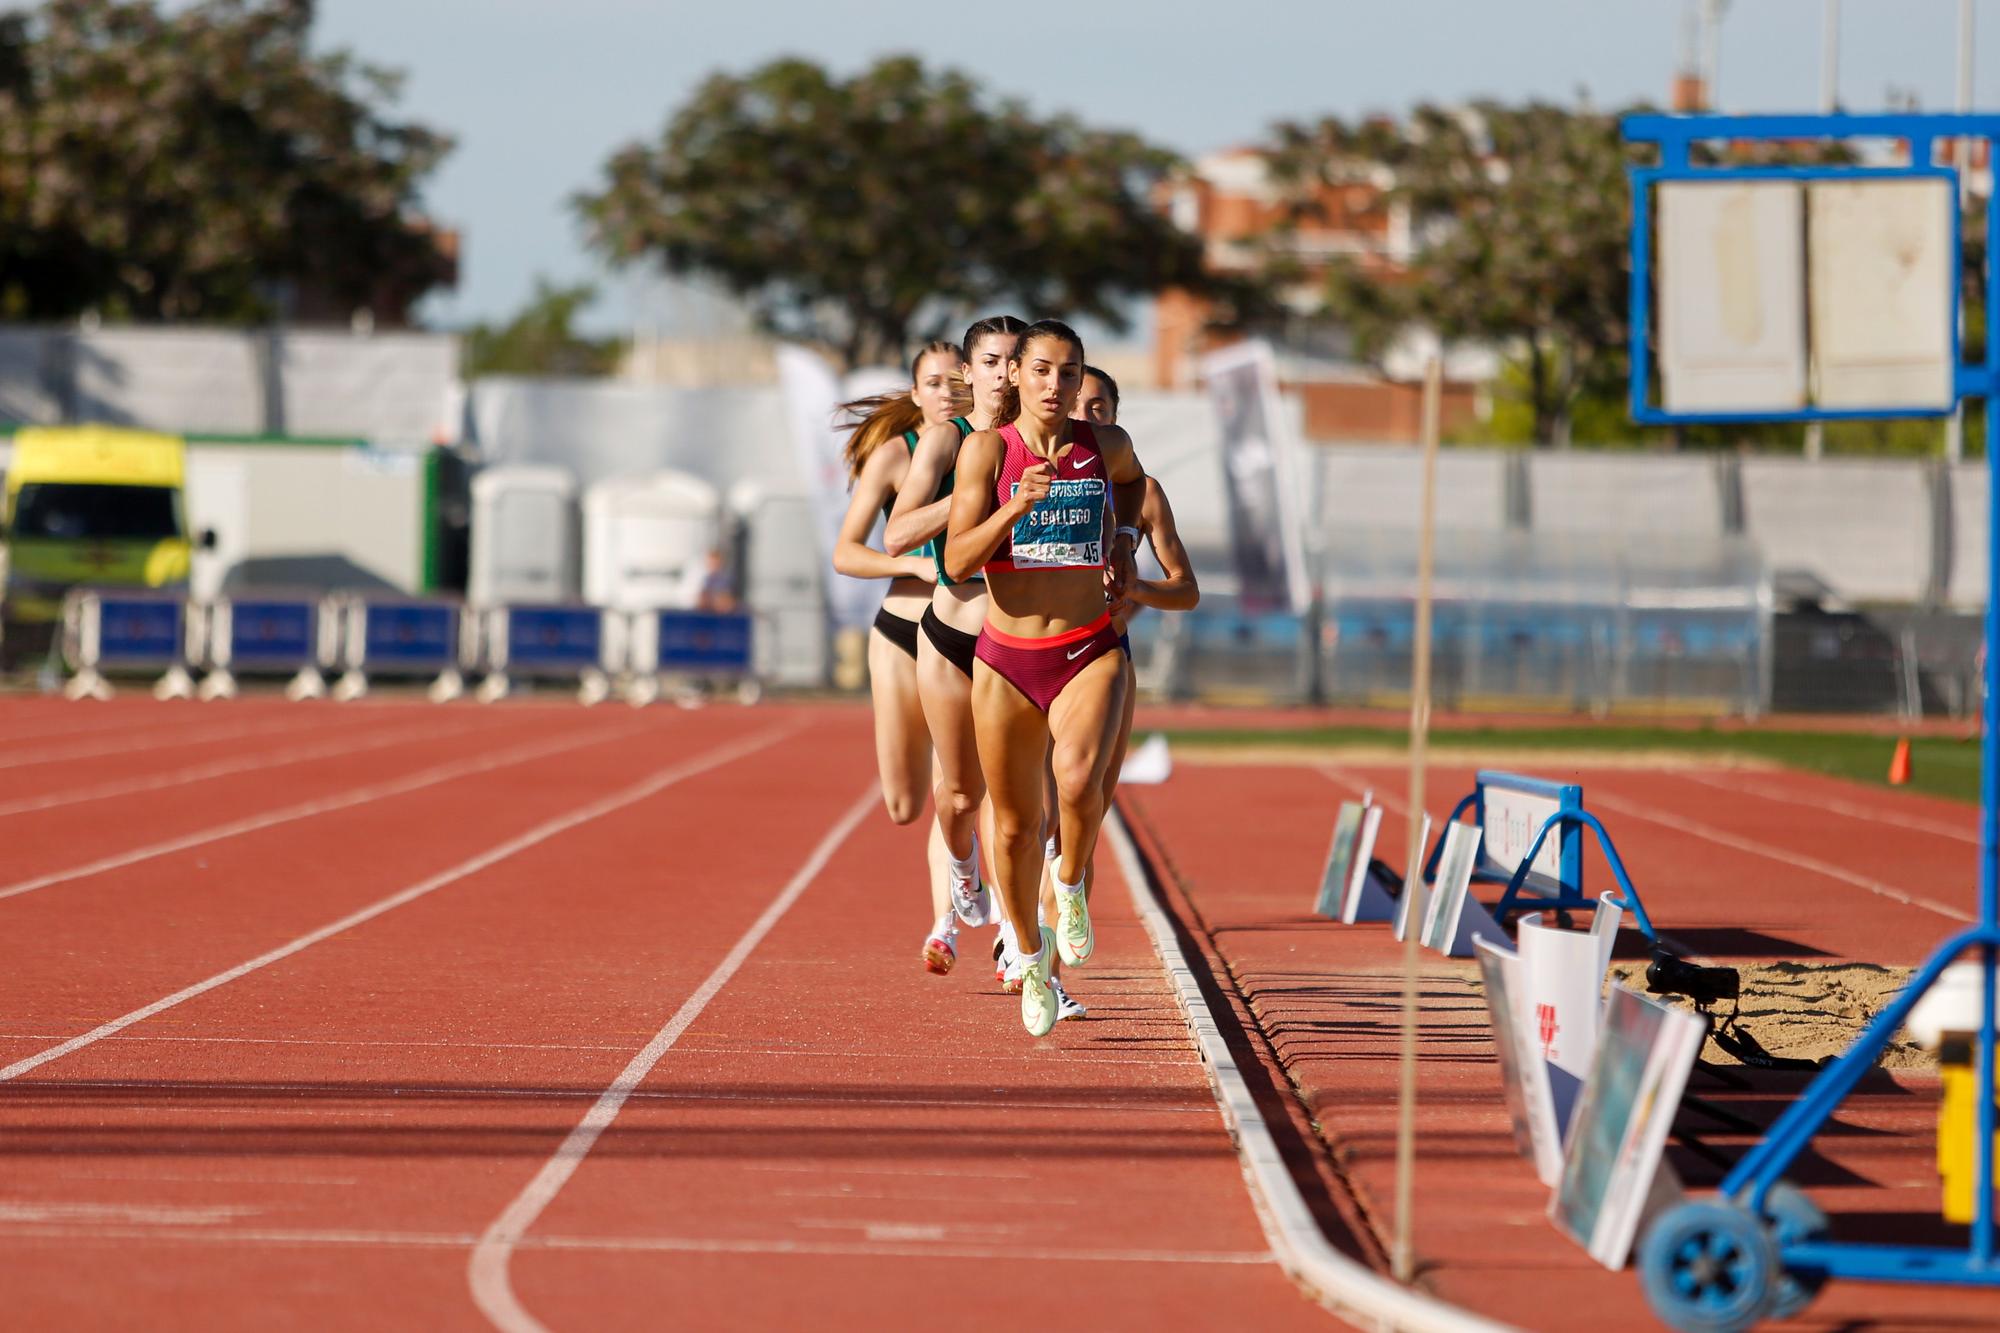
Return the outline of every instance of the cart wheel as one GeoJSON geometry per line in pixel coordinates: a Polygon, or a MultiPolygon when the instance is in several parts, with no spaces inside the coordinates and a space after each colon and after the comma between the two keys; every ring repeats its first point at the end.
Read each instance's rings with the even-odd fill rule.
{"type": "Polygon", "coordinates": [[[1803,1311],[1817,1295],[1824,1282],[1824,1273],[1801,1274],[1783,1265],[1782,1252],[1786,1245],[1822,1239],[1828,1234],[1830,1226],[1827,1216],[1799,1188],[1788,1181],[1776,1182],[1766,1195],[1765,1208],[1772,1221],[1772,1237],[1779,1251],[1779,1267],[1772,1297],[1765,1314],[1771,1319],[1788,1319],[1803,1311]]]}
{"type": "Polygon", "coordinates": [[[1686,1333],[1732,1333],[1749,1328],[1763,1316],[1773,1296],[1778,1270],[1775,1244],[1761,1222],[1746,1211],[1719,1201],[1685,1203],[1670,1210],[1648,1231],[1640,1247],[1639,1263],[1644,1291],[1655,1314],[1667,1324],[1686,1333]]]}

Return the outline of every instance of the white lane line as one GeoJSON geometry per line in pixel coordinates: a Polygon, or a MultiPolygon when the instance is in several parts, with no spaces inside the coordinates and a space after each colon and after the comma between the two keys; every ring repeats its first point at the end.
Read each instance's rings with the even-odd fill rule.
{"type": "Polygon", "coordinates": [[[1969,923],[1975,919],[1970,913],[1788,848],[1779,847],[1745,838],[1684,817],[1665,814],[1638,804],[1600,794],[1589,798],[1589,805],[1679,831],[1725,847],[1812,872],[1903,904],[1924,908],[1952,920],[1969,923]]]}
{"type": "Polygon", "coordinates": [[[316,719],[307,717],[299,719],[286,719],[276,724],[249,724],[231,728],[209,729],[196,728],[191,735],[178,734],[138,744],[126,740],[47,751],[10,754],[0,758],[0,769],[12,769],[74,760],[135,753],[178,746],[206,745],[212,742],[245,737],[311,730],[316,719]]]}
{"type": "Polygon", "coordinates": [[[481,728],[467,724],[416,731],[398,730],[384,734],[269,754],[245,756],[168,772],[62,791],[0,804],[0,818],[9,816],[189,784],[242,772],[267,769],[419,741],[469,734],[481,728]]]}
{"type": "MultiPolygon", "coordinates": [[[[1271,1263],[1273,1256],[1265,1251],[1183,1251],[1136,1249],[1038,1249],[948,1242],[928,1244],[785,1240],[780,1241],[728,1240],[696,1236],[586,1236],[552,1235],[519,1240],[519,1248],[561,1251],[822,1257],[831,1256],[932,1258],[963,1260],[996,1259],[1101,1263],[1256,1265],[1271,1263]]],[[[132,1242],[251,1244],[287,1247],[334,1246],[460,1249],[483,1239],[468,1233],[368,1230],[248,1228],[219,1226],[197,1228],[0,1226],[0,1241],[54,1239],[109,1243],[132,1242]]]]}
{"type": "Polygon", "coordinates": [[[1712,777],[1687,770],[1666,770],[1674,777],[1736,795],[1750,795],[1766,801],[1797,806],[1818,812],[1829,812],[1861,820],[1952,839],[1976,847],[1979,840],[1977,830],[1840,800],[1832,797],[1806,797],[1782,794],[1751,785],[1720,781],[1712,777]]]}
{"type": "Polygon", "coordinates": [[[510,1257],[541,1213],[558,1194],[646,1076],[740,968],[750,954],[804,892],[865,815],[875,808],[880,796],[872,783],[828,832],[789,881],[698,988],[614,1080],[532,1180],[480,1237],[468,1263],[467,1278],[476,1305],[495,1326],[510,1333],[547,1333],[542,1324],[522,1306],[512,1288],[509,1270],[510,1257]]]}
{"type": "MultiPolygon", "coordinates": [[[[598,1100],[600,1096],[581,1088],[416,1084],[349,1085],[309,1082],[257,1081],[106,1080],[86,1079],[43,1085],[63,1098],[76,1091],[139,1091],[167,1096],[204,1092],[246,1096],[305,1096],[340,1105],[392,1096],[402,1105],[428,1100],[451,1102],[473,1099],[548,1101],[598,1100]]],[[[951,1097],[886,1097],[869,1087],[829,1085],[816,1094],[678,1089],[633,1090],[629,1099],[755,1105],[836,1105],[840,1106],[958,1108],[1006,1113],[1018,1110],[1113,1113],[1128,1119],[1153,1114],[1214,1115],[1213,1102],[1135,1106],[1128,1102],[1024,1099],[1013,1095],[984,1096],[970,1089],[951,1097]]],[[[179,1115],[179,1106],[150,1102],[144,1106],[106,1106],[106,1110],[140,1110],[179,1115]]],[[[33,1105],[33,1094],[9,1094],[6,1105],[33,1105]]]]}
{"type": "Polygon", "coordinates": [[[563,737],[433,767],[399,779],[355,788],[336,796],[321,798],[236,820],[0,887],[0,901],[59,884],[100,874],[222,840],[404,794],[428,787],[570,750],[638,734],[638,729],[619,727],[592,732],[581,738],[563,737]]]}
{"type": "Polygon", "coordinates": [[[86,714],[72,713],[70,718],[60,725],[0,735],[0,745],[9,746],[27,740],[68,739],[79,738],[116,730],[128,735],[143,731],[155,731],[173,727],[198,728],[202,722],[194,715],[185,711],[175,717],[157,717],[149,722],[135,722],[132,710],[123,710],[107,714],[91,711],[86,714]]]}
{"type": "Polygon", "coordinates": [[[0,1068],[0,1082],[11,1081],[43,1065],[101,1041],[179,1004],[296,954],[312,946],[485,869],[564,832],[649,797],[677,783],[761,750],[796,733],[801,728],[797,724],[768,730],[711,751],[701,758],[663,769],[639,783],[543,823],[480,854],[272,950],[36,1054],[0,1068]]]}
{"type": "MultiPolygon", "coordinates": [[[[1591,808],[1611,811],[1668,828],[1745,853],[1809,871],[1907,905],[1925,908],[1952,920],[1969,923],[1975,919],[1970,913],[1796,851],[1747,839],[1689,819],[1663,813],[1601,793],[1586,801],[1591,808]]],[[[1364,788],[1335,765],[1319,765],[1315,769],[1332,782],[1358,794],[1364,788]]],[[[1376,801],[1397,814],[1407,816],[1407,804],[1377,793],[1376,801]]]]}

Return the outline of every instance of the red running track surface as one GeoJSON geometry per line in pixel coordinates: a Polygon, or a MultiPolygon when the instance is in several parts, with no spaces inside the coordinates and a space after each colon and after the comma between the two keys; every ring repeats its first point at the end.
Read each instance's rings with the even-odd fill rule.
{"type": "Polygon", "coordinates": [[[867,714],[851,708],[627,710],[114,702],[109,710],[0,699],[0,753],[69,750],[70,757],[0,775],[0,905],[0,1259],[10,1327],[114,1328],[845,1327],[1329,1327],[1272,1263],[1198,1060],[1108,857],[1098,898],[1099,957],[1071,979],[1094,1013],[1034,1043],[984,965],[989,931],[966,932],[966,960],[950,979],[924,974],[917,953],[928,924],[922,830],[892,827],[875,799],[867,714]],[[573,1133],[617,1085],[628,1097],[580,1158],[573,1133]],[[124,735],[128,753],[77,755],[124,735]],[[656,1059],[621,1086],[642,1051],[656,1059]]]}
{"type": "MultiPolygon", "coordinates": [[[[1408,767],[1331,763],[1290,765],[1181,765],[1167,785],[1121,792],[1143,841],[1168,872],[1171,897],[1256,1021],[1264,1056],[1303,1099],[1336,1166],[1337,1211],[1372,1226],[1375,1252],[1386,1252],[1393,1213],[1402,951],[1386,926],[1330,924],[1310,912],[1338,803],[1371,788],[1386,810],[1376,854],[1394,866],[1403,864],[1408,767]]],[[[1536,770],[1538,776],[1582,782],[1586,804],[1603,818],[1661,931],[1722,962],[1785,958],[1915,965],[1976,910],[1975,813],[1965,806],[1782,771],[1595,768],[1536,770]]],[[[1548,1194],[1514,1150],[1473,964],[1424,955],[1415,1241],[1425,1284],[1451,1301],[1534,1329],[1654,1328],[1633,1273],[1607,1273],[1553,1229],[1544,1216],[1548,1194]]],[[[1936,1076],[1898,1070],[1871,1074],[1793,1171],[1848,1239],[1962,1246],[1965,1229],[1940,1223],[1934,1160],[1936,1076]]],[[[1963,1289],[1833,1284],[1792,1328],[1977,1328],[2000,1326],[2000,1297],[1963,1289]]],[[[1759,1075],[1746,1092],[1693,1088],[1758,1123],[1769,1124],[1805,1083],[1805,1075],[1759,1075]]],[[[1427,806],[1440,818],[1471,787],[1472,771],[1440,766],[1429,772],[1427,806]]],[[[1677,1150],[1674,1159],[1693,1188],[1713,1187],[1720,1173],[1677,1150]]],[[[1586,859],[1586,887],[1613,888],[1608,868],[1593,848],[1586,859]]],[[[1733,1157],[1750,1141],[1716,1133],[1710,1142],[1733,1157]]],[[[1620,956],[1644,958],[1629,930],[1620,956]]]]}

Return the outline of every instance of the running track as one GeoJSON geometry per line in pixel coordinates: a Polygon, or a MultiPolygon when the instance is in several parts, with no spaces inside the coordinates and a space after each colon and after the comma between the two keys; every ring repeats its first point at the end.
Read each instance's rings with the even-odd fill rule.
{"type": "Polygon", "coordinates": [[[982,966],[987,931],[968,933],[968,962],[942,981],[914,961],[926,924],[920,836],[880,814],[866,712],[856,708],[585,709],[527,703],[498,706],[62,703],[0,699],[0,1260],[7,1327],[275,1328],[1039,1327],[1332,1327],[1272,1264],[1202,1069],[1108,856],[1100,860],[1099,959],[1074,982],[1095,1013],[1035,1044],[982,966]]]}

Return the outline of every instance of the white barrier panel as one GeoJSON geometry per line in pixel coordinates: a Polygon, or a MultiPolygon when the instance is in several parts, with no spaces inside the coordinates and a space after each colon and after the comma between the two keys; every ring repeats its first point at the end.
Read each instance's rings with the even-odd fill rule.
{"type": "Polygon", "coordinates": [[[254,338],[234,330],[179,328],[105,328],[74,335],[75,415],[78,420],[138,425],[181,433],[259,434],[265,430],[265,378],[254,338]]]}
{"type": "MultiPolygon", "coordinates": [[[[1315,447],[1309,455],[1318,462],[1319,527],[1331,532],[1357,528],[1415,529],[1421,502],[1421,456],[1418,450],[1402,446],[1372,446],[1360,448],[1315,447]]],[[[1440,532],[1493,532],[1506,528],[1506,453],[1491,449],[1451,449],[1440,455],[1437,466],[1436,521],[1440,532]]],[[[1177,513],[1182,502],[1177,494],[1172,497],[1177,513]]]]}
{"type": "Polygon", "coordinates": [[[445,418],[454,402],[459,360],[458,338],[448,335],[396,332],[357,336],[345,333],[288,331],[274,338],[273,348],[283,412],[279,421],[268,427],[291,435],[361,437],[380,447],[423,448],[438,440],[457,438],[456,425],[445,418]]]}
{"type": "Polygon", "coordinates": [[[512,602],[545,603],[575,600],[580,594],[577,485],[565,469],[542,465],[510,465],[485,468],[471,482],[472,512],[467,597],[474,605],[495,605],[512,602]]]}
{"type": "Polygon", "coordinates": [[[1563,930],[1543,925],[1541,913],[1523,916],[1517,929],[1517,948],[1521,959],[1530,1034],[1545,1069],[1556,1114],[1565,1140],[1596,1050],[1603,983],[1599,941],[1588,932],[1563,930]]]}
{"type": "Polygon", "coordinates": [[[1636,455],[1536,454],[1527,459],[1531,528],[1539,534],[1613,535],[1624,540],[1649,535],[1715,538],[1725,535],[1722,494],[1716,462],[1705,456],[1659,457],[1636,455]]]}
{"type": "Polygon", "coordinates": [[[1548,1211],[1555,1224],[1609,1269],[1622,1269],[1642,1221],[1661,1212],[1679,1197],[1679,1182],[1662,1158],[1666,1138],[1707,1031],[1707,1019],[1614,985],[1584,1096],[1567,1139],[1561,1183],[1548,1211]]]}
{"type": "Polygon", "coordinates": [[[1919,602],[1926,592],[1931,570],[1932,512],[1925,472],[1902,462],[1853,459],[1745,458],[1740,465],[1747,535],[1760,545],[1771,568],[1812,571],[1848,600],[1919,602]]]}
{"type": "Polygon", "coordinates": [[[1421,942],[1449,957],[1472,957],[1475,935],[1491,939],[1504,938],[1504,934],[1485,908],[1469,892],[1478,853],[1481,831],[1472,825],[1454,821],[1447,829],[1435,881],[1427,903],[1421,942]]]}
{"type": "Polygon", "coordinates": [[[1552,1187],[1560,1178],[1562,1166],[1562,1138],[1539,1045],[1533,1039],[1533,1011],[1527,1002],[1524,976],[1517,953],[1483,934],[1475,943],[1517,1148],[1535,1167],[1539,1180],[1552,1187]]]}
{"type": "Polygon", "coordinates": [[[1989,483],[1985,463],[1959,465],[1950,469],[1951,564],[1946,599],[1951,606],[1983,610],[1988,594],[1987,545],[1989,483]]]}
{"type": "Polygon", "coordinates": [[[1397,913],[1396,903],[1372,874],[1371,864],[1382,818],[1382,808],[1371,804],[1365,812],[1352,865],[1344,887],[1339,918],[1345,924],[1392,921],[1397,913]]]}

